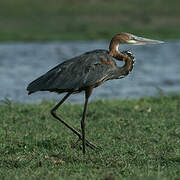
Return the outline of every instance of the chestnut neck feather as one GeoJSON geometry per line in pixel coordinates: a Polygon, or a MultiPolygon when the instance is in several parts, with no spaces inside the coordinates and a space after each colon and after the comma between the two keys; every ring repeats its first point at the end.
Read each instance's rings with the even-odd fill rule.
{"type": "Polygon", "coordinates": [[[122,61],[126,62],[125,63],[123,67],[120,67],[120,69],[122,69],[126,71],[131,71],[133,68],[134,61],[126,54],[121,53],[118,49],[120,42],[116,37],[116,35],[111,41],[109,47],[109,54],[117,60],[122,61]]]}

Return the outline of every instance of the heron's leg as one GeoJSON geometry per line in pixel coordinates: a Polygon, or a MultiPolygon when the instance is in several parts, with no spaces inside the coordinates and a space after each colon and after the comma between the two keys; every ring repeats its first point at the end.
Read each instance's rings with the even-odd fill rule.
{"type": "Polygon", "coordinates": [[[88,100],[92,92],[92,88],[90,88],[86,90],[85,93],[85,100],[84,109],[81,122],[82,136],[82,140],[83,150],[83,154],[85,154],[86,139],[85,138],[85,123],[87,108],[88,104],[88,100]]]}
{"type": "MultiPolygon", "coordinates": [[[[80,138],[78,139],[82,139],[81,134],[75,129],[68,124],[61,118],[58,116],[57,117],[56,111],[61,104],[63,104],[63,102],[73,93],[71,92],[70,92],[66,94],[63,98],[51,111],[52,116],[57,119],[62,123],[68,128],[75,134],[80,138]]],[[[97,147],[88,141],[86,139],[86,145],[92,149],[101,149],[97,147]]]]}

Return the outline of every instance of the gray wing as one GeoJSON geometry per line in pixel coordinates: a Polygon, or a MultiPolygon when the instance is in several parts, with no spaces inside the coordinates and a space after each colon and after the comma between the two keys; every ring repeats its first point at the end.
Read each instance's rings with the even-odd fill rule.
{"type": "Polygon", "coordinates": [[[112,58],[108,55],[107,51],[98,52],[100,53],[94,52],[90,52],[69,60],[61,64],[60,64],[43,75],[28,85],[27,90],[31,93],[38,91],[51,90],[55,89],[64,90],[75,90],[86,87],[90,86],[102,80],[102,79],[106,80],[111,76],[112,72],[115,68],[111,66],[104,63],[99,59],[104,58],[112,58]]]}

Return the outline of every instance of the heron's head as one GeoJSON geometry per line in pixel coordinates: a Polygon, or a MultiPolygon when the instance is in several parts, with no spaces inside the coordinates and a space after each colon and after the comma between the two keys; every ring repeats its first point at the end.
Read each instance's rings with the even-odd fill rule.
{"type": "Polygon", "coordinates": [[[119,44],[126,44],[139,45],[150,44],[154,44],[165,43],[162,41],[156,40],[140,37],[139,37],[129,33],[122,32],[118,34],[113,37],[113,41],[114,40],[118,41],[119,44]]]}

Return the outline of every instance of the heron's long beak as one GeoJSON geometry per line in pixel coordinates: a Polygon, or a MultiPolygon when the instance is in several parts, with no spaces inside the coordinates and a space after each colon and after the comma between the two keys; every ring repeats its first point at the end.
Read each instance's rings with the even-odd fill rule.
{"type": "Polygon", "coordinates": [[[156,40],[145,38],[140,37],[133,35],[132,34],[132,39],[128,41],[128,44],[137,45],[153,44],[165,43],[162,41],[156,40]]]}

